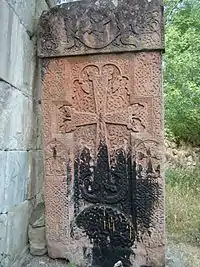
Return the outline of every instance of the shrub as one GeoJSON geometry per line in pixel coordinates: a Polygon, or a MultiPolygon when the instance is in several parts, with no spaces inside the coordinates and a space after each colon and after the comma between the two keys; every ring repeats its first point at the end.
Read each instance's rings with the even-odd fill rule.
{"type": "Polygon", "coordinates": [[[200,64],[200,0],[184,0],[180,1],[174,0],[168,0],[165,2],[166,14],[166,53],[164,57],[164,75],[165,97],[165,118],[167,133],[170,132],[175,137],[177,141],[182,140],[200,145],[200,64]]]}

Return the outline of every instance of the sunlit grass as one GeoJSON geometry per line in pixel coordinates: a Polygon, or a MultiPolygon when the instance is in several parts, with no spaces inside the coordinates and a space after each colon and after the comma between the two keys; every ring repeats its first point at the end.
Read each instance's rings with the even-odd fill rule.
{"type": "Polygon", "coordinates": [[[195,169],[185,169],[167,170],[166,173],[166,225],[167,233],[174,241],[181,242],[192,243],[190,244],[200,245],[200,167],[196,167],[195,169]]]}

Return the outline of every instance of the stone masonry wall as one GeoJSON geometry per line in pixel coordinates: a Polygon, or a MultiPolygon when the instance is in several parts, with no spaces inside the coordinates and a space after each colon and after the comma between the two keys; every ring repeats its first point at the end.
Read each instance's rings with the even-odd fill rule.
{"type": "Polygon", "coordinates": [[[42,168],[42,155],[41,148],[38,141],[38,121],[37,117],[38,103],[34,80],[35,80],[36,60],[36,37],[35,30],[37,25],[37,21],[43,10],[47,10],[50,6],[54,4],[54,1],[37,0],[1,0],[0,3],[0,75],[0,266],[7,267],[20,267],[24,256],[26,254],[28,246],[28,238],[27,234],[29,221],[32,208],[32,204],[37,204],[42,194],[42,183],[43,179],[42,168]]]}

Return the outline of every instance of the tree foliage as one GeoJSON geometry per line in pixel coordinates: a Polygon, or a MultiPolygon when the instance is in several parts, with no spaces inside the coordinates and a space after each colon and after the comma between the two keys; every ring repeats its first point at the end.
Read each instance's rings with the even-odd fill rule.
{"type": "Polygon", "coordinates": [[[166,132],[172,134],[177,141],[183,140],[195,144],[200,144],[200,0],[165,0],[165,7],[166,43],[166,49],[164,65],[164,69],[165,73],[164,77],[165,93],[165,114],[166,132]]]}

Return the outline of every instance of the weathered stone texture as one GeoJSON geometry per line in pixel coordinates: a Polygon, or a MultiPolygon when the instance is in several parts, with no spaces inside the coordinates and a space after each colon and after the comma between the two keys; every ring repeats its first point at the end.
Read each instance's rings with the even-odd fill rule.
{"type": "Polygon", "coordinates": [[[46,0],[46,2],[48,6],[48,8],[51,8],[55,6],[56,4],[56,0],[46,0]]]}
{"type": "Polygon", "coordinates": [[[38,200],[42,194],[42,164],[39,165],[41,153],[33,150],[37,148],[37,142],[38,131],[36,130],[38,125],[36,108],[35,107],[38,102],[33,97],[34,89],[33,91],[36,56],[35,28],[38,18],[44,9],[48,9],[46,1],[34,0],[27,1],[23,0],[0,0],[0,22],[1,26],[0,33],[0,124],[0,264],[4,267],[20,267],[22,258],[26,255],[28,247],[28,227],[31,208],[30,201],[25,201],[29,198],[39,201],[38,200]],[[30,181],[30,177],[33,177],[34,186],[30,181]]]}
{"type": "Polygon", "coordinates": [[[32,109],[33,104],[32,100],[25,95],[20,91],[15,88],[4,82],[0,82],[0,149],[7,150],[30,150],[33,146],[32,138],[33,133],[32,120],[32,109]]]}
{"type": "Polygon", "coordinates": [[[21,22],[29,33],[29,34],[33,34],[34,29],[35,17],[36,4],[36,0],[6,0],[7,2],[12,8],[18,16],[21,22]]]}
{"type": "Polygon", "coordinates": [[[39,150],[35,150],[37,151],[31,151],[30,154],[30,162],[29,162],[31,166],[30,170],[30,174],[31,180],[30,178],[29,183],[28,198],[30,199],[34,198],[36,195],[43,192],[44,176],[43,156],[43,151],[39,150]]]}
{"type": "Polygon", "coordinates": [[[9,251],[14,255],[20,252],[21,253],[26,246],[28,242],[28,233],[27,235],[28,227],[28,223],[30,218],[31,208],[29,201],[25,201],[13,209],[9,212],[8,213],[8,240],[8,251],[9,251]]]}
{"type": "Polygon", "coordinates": [[[148,1],[146,0],[125,0],[113,1],[81,1],[65,4],[58,6],[43,14],[40,21],[38,53],[40,57],[46,57],[96,53],[107,52],[134,51],[163,49],[164,45],[163,40],[163,23],[162,19],[163,5],[161,0],[148,1]]]}
{"type": "Polygon", "coordinates": [[[29,238],[30,250],[31,255],[37,256],[41,256],[47,253],[47,249],[45,233],[45,227],[34,228],[30,225],[29,224],[29,229],[28,234],[29,238]]]}
{"type": "Polygon", "coordinates": [[[41,60],[42,99],[44,134],[45,187],[46,229],[48,252],[52,258],[65,258],[79,266],[112,266],[120,259],[125,267],[164,266],[164,207],[163,184],[163,109],[162,72],[163,30],[163,1],[130,1],[126,0],[112,1],[101,1],[85,1],[60,5],[43,14],[40,21],[38,53],[41,60]]]}
{"type": "Polygon", "coordinates": [[[3,257],[4,259],[5,250],[4,252],[5,248],[6,239],[7,229],[7,216],[6,214],[2,214],[1,216],[0,214],[0,262],[1,264],[3,257]]]}
{"type": "Polygon", "coordinates": [[[45,221],[44,208],[44,204],[45,203],[42,202],[38,203],[36,207],[34,209],[31,215],[30,222],[30,226],[31,224],[32,228],[37,228],[44,227],[45,225],[45,221]]]}
{"type": "MultiPolygon", "coordinates": [[[[45,11],[48,11],[49,7],[49,5],[47,3],[48,0],[37,0],[36,3],[36,10],[34,20],[35,18],[35,25],[38,25],[38,22],[42,13],[45,11]]],[[[49,2],[53,2],[51,3],[51,7],[54,6],[55,6],[55,5],[54,1],[49,0],[51,1],[49,2]]],[[[35,36],[36,34],[37,30],[36,32],[35,30],[35,36]]]]}
{"type": "Polygon", "coordinates": [[[0,68],[0,78],[8,82],[14,86],[26,92],[30,95],[32,94],[32,89],[31,87],[33,79],[34,64],[34,44],[31,40],[24,27],[20,22],[19,18],[5,0],[0,0],[0,24],[4,26],[0,30],[0,49],[1,53],[0,68]]]}
{"type": "Polygon", "coordinates": [[[46,234],[45,229],[45,225],[44,202],[39,202],[33,210],[32,214],[31,215],[29,227],[28,236],[29,236],[30,252],[32,255],[39,256],[43,255],[47,253],[46,234]]]}
{"type": "Polygon", "coordinates": [[[1,254],[0,257],[0,263],[4,266],[14,266],[14,262],[19,260],[21,254],[27,246],[28,242],[28,224],[30,216],[30,212],[31,208],[29,203],[30,202],[26,201],[16,207],[6,214],[0,215],[0,226],[4,226],[0,228],[0,236],[3,238],[0,241],[1,254]]]}
{"type": "Polygon", "coordinates": [[[34,35],[35,33],[36,28],[37,24],[37,20],[43,11],[47,10],[51,7],[55,6],[57,1],[53,0],[5,0],[16,14],[19,18],[20,22],[25,28],[30,37],[34,35]]]}
{"type": "Polygon", "coordinates": [[[0,202],[0,213],[7,213],[10,209],[19,204],[25,200],[27,196],[27,190],[29,175],[29,171],[28,156],[27,152],[18,152],[12,151],[8,152],[4,152],[0,151],[0,167],[1,165],[0,178],[1,187],[0,189],[1,193],[0,202]]]}
{"type": "Polygon", "coordinates": [[[57,0],[57,5],[65,3],[74,2],[79,1],[81,0],[57,0]]]}
{"type": "Polygon", "coordinates": [[[0,186],[1,184],[0,189],[0,213],[1,213],[3,208],[2,205],[4,202],[5,197],[4,190],[4,183],[6,175],[6,163],[7,153],[3,151],[0,151],[0,167],[1,165],[0,170],[0,186]]]}
{"type": "Polygon", "coordinates": [[[0,158],[2,159],[2,160],[0,165],[3,170],[5,169],[4,173],[5,175],[0,177],[2,187],[4,192],[3,193],[2,201],[0,204],[0,212],[6,213],[7,212],[15,206],[18,205],[27,199],[27,194],[28,182],[30,178],[29,169],[29,154],[26,152],[14,151],[11,151],[7,152],[0,152],[5,156],[0,158]]]}
{"type": "Polygon", "coordinates": [[[164,260],[164,211],[162,165],[163,134],[161,52],[141,52],[111,55],[91,55],[87,57],[71,57],[55,59],[44,59],[43,94],[44,132],[45,162],[45,191],[47,242],[49,255],[54,258],[65,257],[76,264],[85,266],[96,264],[111,266],[121,258],[125,266],[160,266],[164,260]],[[105,245],[108,249],[106,254],[98,258],[97,250],[105,249],[105,245]]]}

